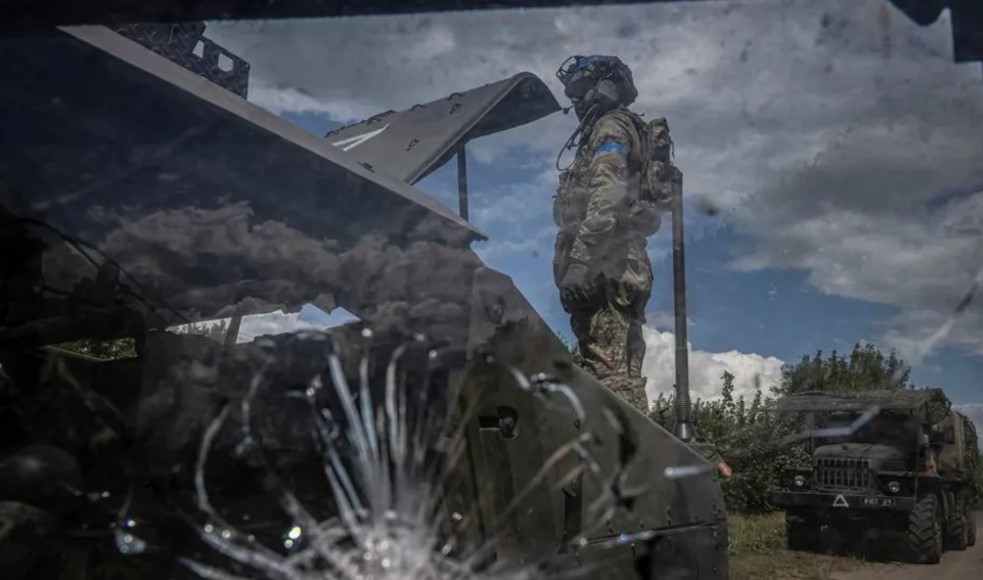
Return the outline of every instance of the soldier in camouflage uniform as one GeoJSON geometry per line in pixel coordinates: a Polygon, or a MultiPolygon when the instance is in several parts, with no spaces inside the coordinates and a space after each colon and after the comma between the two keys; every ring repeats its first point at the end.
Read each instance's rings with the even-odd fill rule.
{"type": "MultiPolygon", "coordinates": [[[[555,244],[554,275],[564,310],[569,313],[580,351],[586,365],[602,382],[613,376],[639,377],[645,348],[642,333],[645,306],[651,294],[653,275],[646,249],[646,238],[657,231],[661,223],[658,214],[640,203],[638,170],[640,165],[641,137],[639,130],[644,124],[639,116],[626,107],[638,96],[629,70],[617,57],[572,57],[577,62],[557,72],[581,124],[566,146],[571,149],[580,134],[575,159],[570,167],[561,173],[554,205],[554,220],[559,228],[555,244]]],[[[642,410],[648,411],[642,382],[641,401],[629,401],[642,410]]]]}

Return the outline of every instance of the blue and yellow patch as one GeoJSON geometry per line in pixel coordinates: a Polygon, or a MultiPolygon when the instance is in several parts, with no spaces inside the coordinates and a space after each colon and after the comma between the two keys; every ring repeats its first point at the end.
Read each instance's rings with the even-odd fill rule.
{"type": "Polygon", "coordinates": [[[626,145],[613,141],[604,141],[595,149],[594,158],[604,153],[614,153],[627,158],[628,154],[628,149],[626,145]]]}

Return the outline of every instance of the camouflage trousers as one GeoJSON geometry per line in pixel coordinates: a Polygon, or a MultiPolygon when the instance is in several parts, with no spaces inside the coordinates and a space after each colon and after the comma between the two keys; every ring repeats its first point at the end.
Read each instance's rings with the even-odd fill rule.
{"type": "MultiPolygon", "coordinates": [[[[639,377],[645,350],[642,328],[645,318],[644,311],[651,294],[653,277],[650,261],[647,254],[645,236],[631,232],[622,236],[613,251],[606,252],[605,264],[591,265],[597,276],[594,293],[586,300],[569,301],[561,297],[561,304],[571,318],[571,325],[578,342],[579,351],[589,369],[599,380],[614,374],[639,377]]],[[[570,264],[569,255],[573,237],[562,229],[556,239],[554,263],[554,278],[558,287],[570,264]]]]}

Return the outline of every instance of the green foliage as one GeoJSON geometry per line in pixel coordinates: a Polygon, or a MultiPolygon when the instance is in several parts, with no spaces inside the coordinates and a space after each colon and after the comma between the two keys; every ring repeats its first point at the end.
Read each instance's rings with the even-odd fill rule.
{"type": "MultiPolygon", "coordinates": [[[[701,438],[714,447],[734,469],[734,475],[721,483],[728,509],[733,513],[763,513],[773,510],[768,498],[770,484],[778,478],[783,470],[805,461],[800,448],[777,448],[774,441],[792,433],[794,427],[786,419],[770,411],[774,399],[764,397],[759,389],[749,405],[743,395],[733,399],[734,376],[725,372],[722,376],[721,398],[711,401],[697,401],[693,411],[693,420],[701,438]]],[[[650,417],[670,431],[674,426],[675,420],[673,407],[674,397],[660,395],[655,401],[650,417]]]]}
{"type": "MultiPolygon", "coordinates": [[[[905,364],[893,352],[886,356],[870,345],[857,345],[849,356],[842,356],[834,351],[825,357],[821,351],[784,367],[780,384],[772,388],[770,397],[759,388],[749,402],[743,395],[734,398],[734,376],[726,371],[721,377],[720,398],[710,401],[697,401],[693,410],[693,420],[702,440],[714,446],[734,469],[734,475],[721,483],[729,511],[733,513],[764,513],[774,510],[768,499],[769,490],[785,469],[809,464],[809,457],[801,445],[779,446],[778,442],[802,429],[797,417],[774,413],[773,408],[777,399],[784,395],[814,390],[842,393],[858,393],[871,390],[894,390],[911,389],[905,364]]],[[[673,397],[660,395],[654,402],[650,417],[671,432],[675,423],[673,397]]]]}
{"type": "Polygon", "coordinates": [[[123,339],[107,340],[84,339],[63,343],[55,346],[61,349],[104,360],[111,360],[137,357],[135,342],[132,338],[121,338],[123,339]]]}
{"type": "Polygon", "coordinates": [[[963,422],[966,463],[966,468],[970,479],[973,497],[973,501],[980,504],[983,508],[983,452],[981,452],[979,437],[974,424],[968,417],[962,416],[960,420],[963,422]]]}
{"type": "Polygon", "coordinates": [[[730,580],[794,579],[799,580],[826,580],[862,566],[860,561],[831,555],[786,550],[785,513],[775,512],[770,514],[748,516],[728,514],[728,563],[730,580]]]}
{"type": "Polygon", "coordinates": [[[979,449],[968,455],[967,470],[969,472],[971,493],[973,497],[972,501],[978,506],[977,509],[983,509],[983,461],[981,461],[979,449]]]}
{"type": "MultiPolygon", "coordinates": [[[[82,339],[55,345],[59,348],[103,360],[113,360],[127,358],[132,358],[138,356],[135,340],[131,337],[111,340],[82,339]]],[[[204,322],[188,324],[171,328],[169,331],[178,334],[192,334],[204,336],[218,342],[224,342],[229,326],[227,321],[206,323],[204,322]]]]}
{"type": "Polygon", "coordinates": [[[773,552],[785,547],[785,536],[784,515],[774,515],[748,517],[740,516],[732,516],[728,522],[728,556],[733,557],[741,557],[749,554],[773,552]]]}
{"type": "Polygon", "coordinates": [[[825,358],[822,351],[817,351],[813,356],[805,355],[795,365],[786,365],[783,369],[781,384],[771,390],[777,397],[806,391],[821,391],[845,393],[873,390],[900,390],[916,388],[909,381],[910,371],[903,360],[899,359],[893,351],[886,356],[870,344],[856,344],[849,356],[843,356],[833,350],[825,358]]]}
{"type": "Polygon", "coordinates": [[[185,334],[200,335],[220,343],[224,342],[229,328],[229,321],[217,321],[215,322],[205,322],[191,323],[170,328],[169,331],[178,334],[185,334]]]}

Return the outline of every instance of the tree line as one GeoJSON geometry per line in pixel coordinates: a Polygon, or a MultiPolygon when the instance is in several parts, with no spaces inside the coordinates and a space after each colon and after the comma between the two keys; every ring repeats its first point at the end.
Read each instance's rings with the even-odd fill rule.
{"type": "MultiPolygon", "coordinates": [[[[104,360],[111,360],[136,357],[137,353],[135,340],[131,338],[125,338],[106,340],[99,340],[88,338],[62,343],[55,346],[62,349],[104,360]]],[[[186,335],[200,335],[220,343],[224,341],[229,328],[229,320],[218,320],[220,321],[190,323],[170,328],[167,332],[186,335]]]]}

